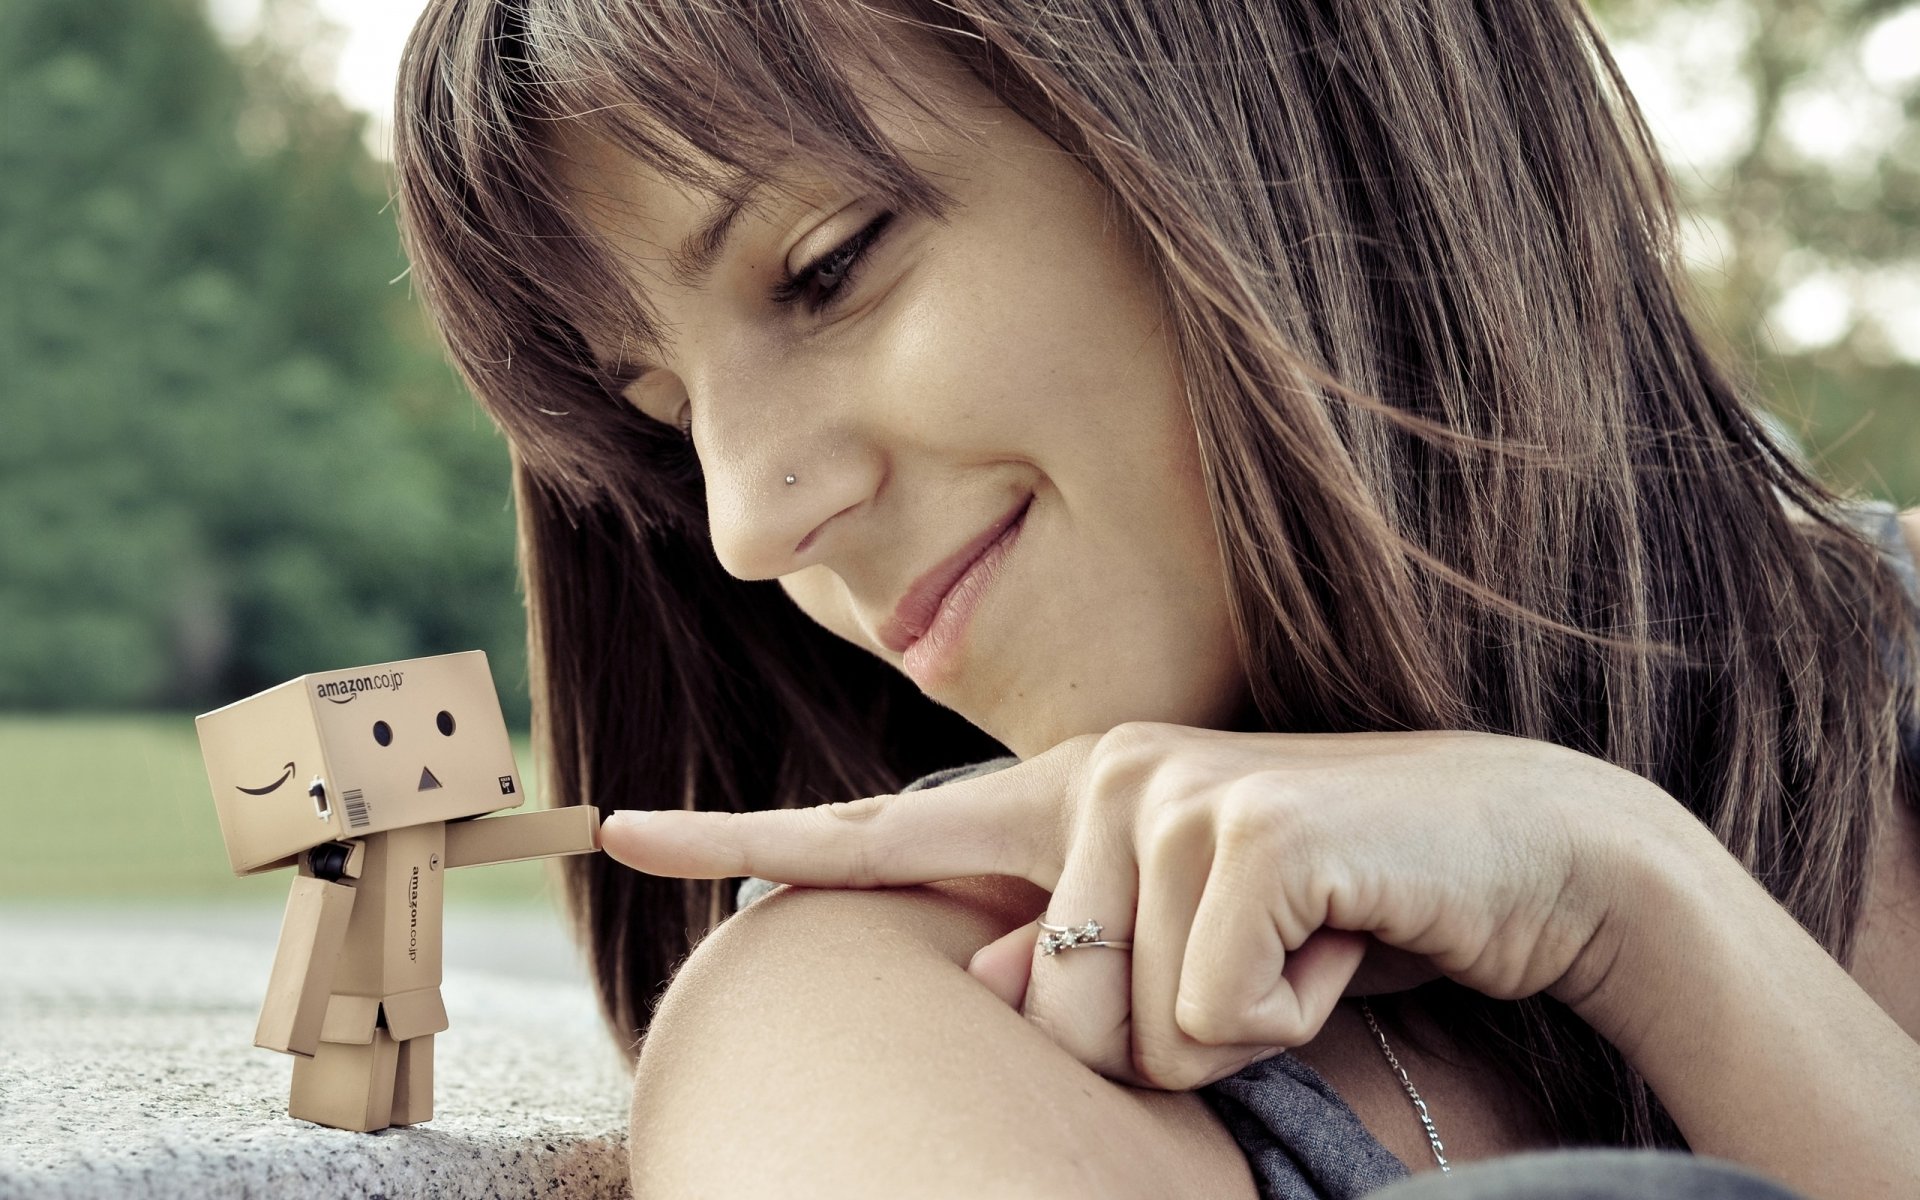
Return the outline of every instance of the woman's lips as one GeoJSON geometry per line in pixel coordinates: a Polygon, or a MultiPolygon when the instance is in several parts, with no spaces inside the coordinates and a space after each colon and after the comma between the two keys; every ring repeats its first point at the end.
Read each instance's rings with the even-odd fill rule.
{"type": "Polygon", "coordinates": [[[942,603],[958,582],[982,555],[1023,516],[1032,499],[1029,495],[954,553],[916,580],[899,602],[892,616],[883,623],[877,635],[883,647],[901,654],[929,630],[942,603]]]}
{"type": "Polygon", "coordinates": [[[940,600],[926,631],[907,646],[902,657],[902,669],[924,691],[930,691],[952,667],[974,611],[1021,534],[1031,501],[1030,496],[1006,523],[999,523],[999,533],[962,573],[940,600]]]}

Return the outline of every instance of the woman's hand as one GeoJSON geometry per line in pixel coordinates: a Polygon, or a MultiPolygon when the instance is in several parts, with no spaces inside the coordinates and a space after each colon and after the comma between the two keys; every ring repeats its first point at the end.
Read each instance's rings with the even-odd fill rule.
{"type": "Polygon", "coordinates": [[[617,860],[650,873],[694,879],[752,875],[802,886],[852,888],[905,885],[977,875],[1020,875],[1052,893],[1046,923],[1075,926],[1098,919],[1101,939],[1133,942],[1130,951],[1093,946],[1043,955],[1031,923],[979,951],[970,970],[1088,1066],[1121,1083],[1191,1090],[1314,1037],[1342,994],[1388,990],[1440,972],[1493,997],[1590,993],[1603,970],[1586,955],[1615,902],[1613,858],[1630,845],[1637,812],[1679,806],[1645,779],[1548,742],[1467,732],[1306,735],[1233,733],[1138,722],[1069,741],[1008,769],[921,792],[764,813],[619,812],[606,820],[602,844],[617,860]]]}

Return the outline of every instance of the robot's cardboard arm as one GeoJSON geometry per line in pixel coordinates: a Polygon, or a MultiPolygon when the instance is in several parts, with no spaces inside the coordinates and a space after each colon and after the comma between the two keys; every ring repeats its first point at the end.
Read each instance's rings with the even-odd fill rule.
{"type": "Polygon", "coordinates": [[[332,988],[332,982],[356,896],[352,880],[358,877],[365,847],[355,842],[326,844],[310,852],[293,883],[255,1037],[255,1046],[310,1057],[316,1052],[332,988]]]}
{"type": "Polygon", "coordinates": [[[561,808],[453,822],[446,826],[446,863],[449,868],[587,853],[599,849],[599,811],[591,806],[570,806],[561,808]]]}

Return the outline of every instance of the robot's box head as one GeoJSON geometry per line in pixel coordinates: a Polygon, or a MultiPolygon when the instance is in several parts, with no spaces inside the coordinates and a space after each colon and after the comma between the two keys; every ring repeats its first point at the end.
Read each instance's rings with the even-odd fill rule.
{"type": "Polygon", "coordinates": [[[470,651],[300,677],[195,719],[230,864],[240,874],[281,867],[306,850],[324,843],[420,824],[474,816],[517,806],[524,797],[485,653],[470,651]]]}

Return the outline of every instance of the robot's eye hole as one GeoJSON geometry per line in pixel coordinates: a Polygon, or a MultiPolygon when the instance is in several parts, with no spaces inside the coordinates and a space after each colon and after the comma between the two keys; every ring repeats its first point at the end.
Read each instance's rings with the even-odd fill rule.
{"type": "Polygon", "coordinates": [[[450,712],[443,710],[437,714],[436,723],[439,730],[444,736],[451,736],[455,730],[455,720],[450,712]]]}
{"type": "Polygon", "coordinates": [[[373,737],[379,745],[383,747],[390,745],[393,739],[393,733],[389,724],[384,721],[376,721],[372,728],[373,737]]]}

